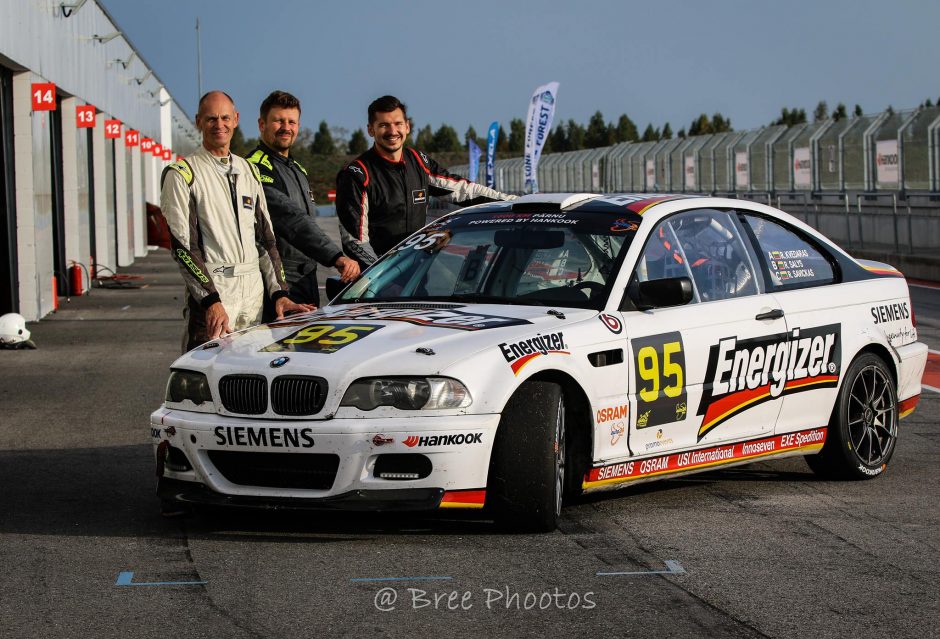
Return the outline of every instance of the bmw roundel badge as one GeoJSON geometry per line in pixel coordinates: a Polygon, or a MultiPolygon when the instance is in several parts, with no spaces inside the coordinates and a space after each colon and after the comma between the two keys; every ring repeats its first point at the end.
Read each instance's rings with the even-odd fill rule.
{"type": "Polygon", "coordinates": [[[276,358],[270,362],[270,367],[274,368],[278,368],[283,366],[291,359],[285,355],[280,357],[276,358]]]}

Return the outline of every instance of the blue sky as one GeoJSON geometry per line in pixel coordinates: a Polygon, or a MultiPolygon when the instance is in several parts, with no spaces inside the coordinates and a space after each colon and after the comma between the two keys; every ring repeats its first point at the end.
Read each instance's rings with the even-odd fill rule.
{"type": "Polygon", "coordinates": [[[145,2],[138,0],[100,0],[188,114],[194,115],[197,98],[195,20],[200,17],[204,89],[221,88],[234,96],[246,135],[256,135],[257,104],[276,87],[296,94],[303,104],[302,125],[315,129],[320,120],[350,129],[364,127],[368,102],[388,92],[405,101],[417,126],[451,124],[461,136],[469,124],[482,136],[490,121],[525,117],[528,99],[537,84],[560,81],[555,123],[572,118],[584,124],[597,109],[610,121],[625,112],[641,127],[668,122],[676,132],[700,113],[722,112],[739,131],[769,123],[784,105],[812,110],[820,99],[875,113],[891,105],[900,110],[940,96],[936,43],[940,34],[940,3],[933,0],[712,0],[708,2],[668,0],[599,0],[522,2],[481,0],[453,3],[420,0],[335,2],[208,0],[145,2]]]}

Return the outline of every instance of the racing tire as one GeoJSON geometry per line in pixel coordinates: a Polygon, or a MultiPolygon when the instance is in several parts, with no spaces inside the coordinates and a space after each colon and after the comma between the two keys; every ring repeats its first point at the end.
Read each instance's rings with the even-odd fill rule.
{"type": "Polygon", "coordinates": [[[826,441],[820,453],[805,458],[809,466],[816,474],[826,478],[850,480],[873,479],[884,471],[894,451],[898,430],[899,414],[896,385],[891,373],[881,358],[871,353],[865,353],[853,361],[846,374],[830,422],[826,441]]]}
{"type": "Polygon", "coordinates": [[[526,382],[510,399],[503,412],[496,434],[487,483],[487,506],[499,525],[516,532],[549,532],[557,528],[565,488],[566,450],[565,412],[564,395],[560,386],[549,382],[526,382]]]}

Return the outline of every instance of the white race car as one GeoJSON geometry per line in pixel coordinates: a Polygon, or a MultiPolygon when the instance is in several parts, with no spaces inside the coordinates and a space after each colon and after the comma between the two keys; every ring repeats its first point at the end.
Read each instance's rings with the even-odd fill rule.
{"type": "Polygon", "coordinates": [[[563,501],[586,492],[776,457],[805,455],[812,470],[827,476],[864,479],[882,474],[894,451],[899,421],[917,405],[928,348],[919,341],[905,278],[888,265],[854,259],[806,224],[774,208],[740,200],[684,196],[545,194],[464,209],[437,220],[401,243],[322,309],[227,336],[196,348],[173,363],[164,405],[150,416],[162,500],[249,506],[405,510],[486,507],[495,519],[525,530],[551,530],[558,520],[563,501]]]}

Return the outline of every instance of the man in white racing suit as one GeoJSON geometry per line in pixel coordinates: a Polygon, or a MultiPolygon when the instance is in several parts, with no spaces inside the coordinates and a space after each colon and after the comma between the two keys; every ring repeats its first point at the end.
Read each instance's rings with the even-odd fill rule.
{"type": "Polygon", "coordinates": [[[161,208],[170,229],[173,256],[179,264],[186,286],[184,352],[210,340],[260,322],[265,293],[271,296],[279,320],[285,313],[313,310],[313,306],[293,303],[288,296],[286,283],[257,169],[230,151],[230,142],[238,123],[238,114],[230,97],[221,91],[211,91],[200,99],[195,123],[203,136],[202,146],[187,158],[170,165],[164,170],[161,181],[161,208]]]}

